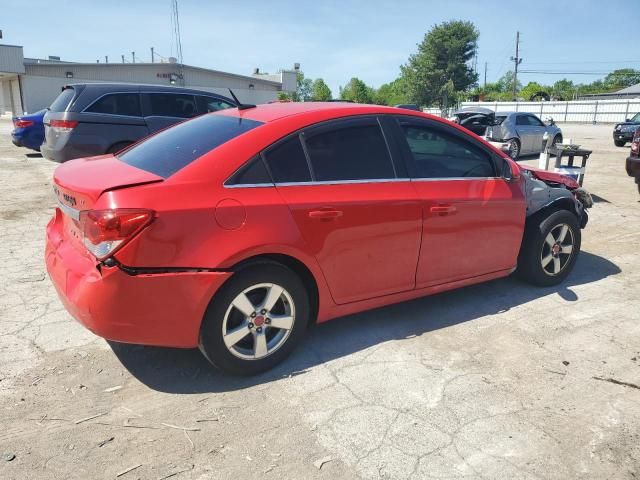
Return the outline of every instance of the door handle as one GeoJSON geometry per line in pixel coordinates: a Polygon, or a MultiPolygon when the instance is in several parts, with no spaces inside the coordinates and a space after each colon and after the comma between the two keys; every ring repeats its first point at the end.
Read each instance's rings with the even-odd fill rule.
{"type": "Polygon", "coordinates": [[[457,210],[458,209],[454,206],[450,205],[437,205],[439,206],[434,206],[430,207],[430,211],[432,214],[436,214],[440,216],[445,216],[450,214],[454,214],[457,210]]]}
{"type": "Polygon", "coordinates": [[[313,210],[308,212],[308,216],[312,219],[329,220],[335,219],[341,217],[344,213],[342,211],[331,209],[321,209],[319,210],[313,210]]]}

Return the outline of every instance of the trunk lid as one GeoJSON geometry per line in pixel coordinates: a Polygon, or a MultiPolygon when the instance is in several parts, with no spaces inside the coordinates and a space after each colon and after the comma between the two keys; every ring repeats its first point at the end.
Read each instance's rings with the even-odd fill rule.
{"type": "Polygon", "coordinates": [[[97,200],[104,192],[117,189],[133,187],[146,184],[160,182],[165,179],[154,174],[129,165],[119,160],[111,154],[95,157],[72,160],[61,165],[54,171],[54,191],[58,201],[58,205],[63,214],[59,220],[63,223],[58,226],[64,239],[69,241],[82,251],[86,250],[82,242],[82,237],[79,230],[79,215],[81,211],[92,209],[97,200]]]}

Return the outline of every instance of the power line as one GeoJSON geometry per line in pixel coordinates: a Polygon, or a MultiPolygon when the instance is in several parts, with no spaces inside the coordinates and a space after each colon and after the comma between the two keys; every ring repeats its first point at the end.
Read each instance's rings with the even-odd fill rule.
{"type": "MultiPolygon", "coordinates": [[[[520,70],[520,73],[532,74],[555,75],[607,75],[614,72],[608,71],[563,71],[541,70],[520,70]]],[[[617,72],[616,75],[627,76],[634,76],[639,74],[636,72],[617,72]]]]}

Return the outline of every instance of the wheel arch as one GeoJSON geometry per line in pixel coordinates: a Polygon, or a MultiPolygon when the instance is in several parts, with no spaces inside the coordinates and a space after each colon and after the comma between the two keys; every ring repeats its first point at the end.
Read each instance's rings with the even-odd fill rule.
{"type": "Polygon", "coordinates": [[[320,301],[320,295],[318,283],[316,277],[305,263],[299,259],[288,254],[278,253],[260,253],[241,260],[228,268],[233,272],[238,272],[244,268],[262,263],[277,263],[285,266],[294,272],[300,278],[308,292],[310,302],[312,323],[316,322],[318,316],[320,301]]]}

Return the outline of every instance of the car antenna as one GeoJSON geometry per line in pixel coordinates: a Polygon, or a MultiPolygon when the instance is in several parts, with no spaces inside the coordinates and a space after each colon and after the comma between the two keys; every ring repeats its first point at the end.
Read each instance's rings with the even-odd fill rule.
{"type": "Polygon", "coordinates": [[[232,97],[236,103],[237,105],[238,110],[243,110],[247,109],[256,108],[256,105],[252,104],[242,104],[238,99],[231,89],[229,87],[229,91],[232,97]]]}

